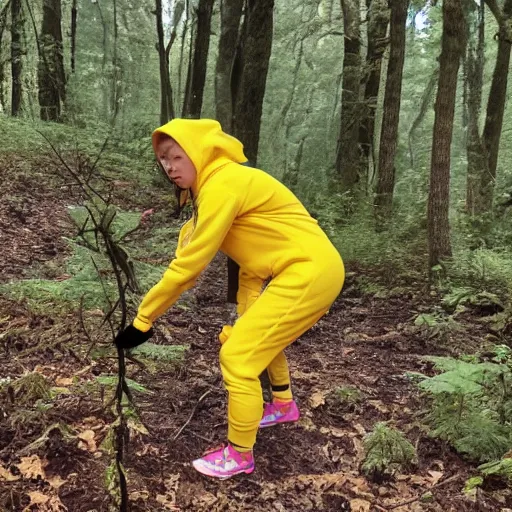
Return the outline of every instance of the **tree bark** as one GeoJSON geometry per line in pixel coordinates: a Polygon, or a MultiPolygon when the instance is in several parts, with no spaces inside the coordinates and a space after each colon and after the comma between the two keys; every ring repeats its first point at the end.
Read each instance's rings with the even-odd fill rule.
{"type": "MultiPolygon", "coordinates": [[[[482,211],[491,211],[493,202],[494,185],[496,178],[498,156],[506,99],[512,40],[512,29],[510,25],[512,16],[512,0],[505,0],[503,10],[497,18],[499,29],[497,36],[498,42],[498,49],[488,101],[483,136],[483,144],[487,153],[488,164],[488,171],[483,178],[481,185],[482,211]]],[[[489,6],[494,5],[491,9],[496,16],[497,7],[492,1],[486,1],[489,6]]]]}
{"type": "Polygon", "coordinates": [[[342,77],[342,91],[341,124],[337,147],[336,164],[336,171],[339,185],[342,191],[352,191],[359,182],[359,161],[358,138],[360,115],[359,111],[360,107],[361,57],[360,52],[361,47],[360,32],[360,13],[359,0],[340,0],[343,12],[344,34],[344,53],[342,77]]]}
{"type": "Polygon", "coordinates": [[[237,45],[240,32],[240,22],[244,0],[223,0],[221,4],[221,29],[219,41],[218,56],[216,65],[215,88],[216,117],[225,131],[231,134],[233,122],[233,104],[234,92],[232,89],[232,74],[237,45]]]}
{"type": "Polygon", "coordinates": [[[387,1],[383,0],[367,0],[368,14],[368,23],[367,34],[368,44],[364,82],[365,82],[364,100],[362,112],[363,112],[359,130],[360,170],[361,176],[366,179],[368,172],[370,156],[374,153],[373,148],[375,119],[381,74],[382,59],[387,45],[386,40],[387,27],[390,20],[390,13],[387,1]]]}
{"type": "Polygon", "coordinates": [[[199,118],[201,114],[207,66],[207,62],[210,40],[211,19],[212,15],[214,0],[200,0],[197,9],[197,26],[195,40],[193,44],[194,49],[192,62],[190,62],[184,103],[183,117],[195,118],[199,118]]]}
{"type": "Polygon", "coordinates": [[[75,65],[76,45],[77,23],[77,16],[78,12],[77,5],[77,0],[73,0],[71,12],[71,72],[74,73],[75,71],[75,65]]]}
{"type": "Polygon", "coordinates": [[[7,23],[7,19],[10,6],[10,0],[4,5],[0,11],[0,106],[3,113],[6,109],[5,86],[4,82],[5,76],[5,66],[6,60],[2,56],[2,44],[3,36],[7,23]]]}
{"type": "Polygon", "coordinates": [[[466,210],[470,215],[481,214],[485,208],[482,193],[482,185],[488,172],[486,153],[480,134],[479,121],[481,110],[482,93],[484,66],[484,20],[485,4],[477,5],[471,0],[464,0],[463,5],[466,18],[468,43],[466,53],[465,64],[466,72],[465,81],[467,93],[465,97],[467,116],[467,137],[466,144],[468,165],[467,174],[466,210]]]}
{"type": "Polygon", "coordinates": [[[378,223],[377,228],[382,227],[382,222],[391,216],[395,179],[395,160],[398,138],[398,129],[401,100],[402,78],[405,53],[406,27],[407,15],[409,0],[391,0],[390,43],[390,55],[387,72],[379,153],[378,177],[376,189],[375,206],[375,211],[378,223]]]}
{"type": "Polygon", "coordinates": [[[39,91],[38,95],[40,108],[40,116],[42,120],[53,121],[60,121],[61,111],[61,103],[65,98],[65,78],[63,56],[63,47],[61,25],[61,0],[43,0],[43,16],[40,46],[41,50],[38,67],[38,79],[39,91]]]}
{"type": "Polygon", "coordinates": [[[241,72],[238,76],[238,82],[235,87],[236,93],[233,126],[233,134],[244,143],[245,153],[252,165],[256,165],[257,161],[262,110],[272,45],[274,0],[248,0],[246,10],[243,31],[242,53],[239,57],[239,64],[241,72]]]}
{"type": "Polygon", "coordinates": [[[428,203],[429,267],[433,267],[451,256],[449,215],[450,177],[450,154],[452,138],[458,73],[460,60],[464,53],[466,32],[461,0],[443,0],[443,21],[442,48],[440,58],[440,69],[437,96],[436,100],[431,163],[430,184],[428,203]]]}
{"type": "Polygon", "coordinates": [[[162,15],[162,0],[156,0],[156,7],[155,12],[157,29],[159,62],[160,82],[160,124],[162,125],[166,123],[175,116],[172,98],[172,91],[170,82],[168,53],[167,53],[164,39],[164,35],[162,15]]]}
{"type": "Polygon", "coordinates": [[[12,79],[11,112],[12,116],[18,116],[21,112],[22,90],[22,71],[23,67],[22,58],[23,51],[22,44],[22,34],[24,21],[22,14],[22,4],[21,0],[11,0],[11,73],[12,79]]]}

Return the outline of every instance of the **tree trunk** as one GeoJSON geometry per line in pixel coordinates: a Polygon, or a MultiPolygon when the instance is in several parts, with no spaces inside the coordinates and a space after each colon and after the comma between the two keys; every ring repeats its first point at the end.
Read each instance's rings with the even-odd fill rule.
{"type": "Polygon", "coordinates": [[[158,45],[160,80],[160,124],[162,125],[166,123],[171,119],[175,117],[172,99],[172,93],[169,72],[169,65],[168,54],[165,46],[162,13],[162,0],[156,0],[156,10],[155,10],[157,30],[158,40],[158,45]]]}
{"type": "Polygon", "coordinates": [[[461,0],[443,0],[443,17],[442,49],[439,60],[440,66],[438,88],[436,101],[431,163],[430,184],[428,207],[429,263],[430,268],[438,264],[444,259],[451,257],[450,229],[449,224],[450,168],[450,153],[453,129],[453,124],[459,64],[465,48],[465,22],[461,4],[461,0]]]}
{"type": "Polygon", "coordinates": [[[233,134],[244,143],[245,153],[252,165],[256,165],[257,161],[262,110],[272,45],[273,27],[273,16],[274,0],[248,0],[247,5],[243,30],[242,54],[240,55],[239,62],[241,72],[237,78],[236,94],[233,125],[233,134]]]}
{"type": "Polygon", "coordinates": [[[189,65],[189,72],[187,78],[186,94],[184,102],[183,117],[195,118],[199,118],[201,114],[207,66],[207,62],[210,40],[211,19],[212,15],[214,0],[200,0],[197,9],[197,27],[195,40],[193,44],[194,50],[192,62],[189,65]]]}
{"type": "MultiPolygon", "coordinates": [[[[512,0],[505,0],[503,10],[497,18],[499,26],[498,39],[498,50],[487,106],[486,118],[483,133],[483,144],[487,153],[488,163],[488,172],[484,175],[481,183],[482,211],[491,211],[493,202],[493,194],[496,177],[498,156],[506,99],[511,50],[512,32],[510,25],[512,14],[512,0]]],[[[492,9],[494,15],[498,14],[495,3],[492,9]]],[[[490,7],[493,0],[487,2],[490,7]]]]}
{"type": "Polygon", "coordinates": [[[12,116],[18,116],[21,112],[22,88],[22,56],[23,52],[22,43],[22,33],[24,21],[22,15],[22,0],[11,0],[11,64],[12,86],[12,91],[11,112],[12,116]]]}
{"type": "Polygon", "coordinates": [[[39,58],[38,71],[38,75],[40,115],[42,120],[55,121],[60,121],[61,109],[61,103],[65,98],[65,80],[63,56],[63,49],[61,25],[61,0],[43,0],[43,15],[40,45],[41,51],[39,58]]]}
{"type": "Polygon", "coordinates": [[[390,43],[390,51],[384,100],[383,115],[379,152],[378,176],[375,201],[375,211],[378,223],[378,227],[382,227],[381,223],[389,218],[391,214],[395,179],[395,160],[398,138],[398,131],[401,97],[403,67],[405,54],[406,24],[409,0],[391,0],[390,43]]]}
{"type": "Polygon", "coordinates": [[[219,40],[218,57],[216,65],[215,86],[216,114],[216,118],[226,132],[231,133],[233,121],[233,100],[234,96],[232,88],[232,73],[238,40],[240,32],[240,22],[244,0],[223,0],[221,4],[221,31],[219,40]]]}
{"type": "Polygon", "coordinates": [[[71,12],[71,72],[74,73],[75,71],[75,66],[76,44],[77,22],[77,0],[73,0],[71,12]]]}
{"type": "Polygon", "coordinates": [[[360,171],[362,177],[367,177],[370,157],[374,153],[373,149],[374,137],[375,116],[380,83],[382,58],[387,45],[386,40],[387,27],[390,19],[390,13],[387,1],[383,0],[367,0],[368,12],[368,26],[367,31],[368,47],[366,59],[364,100],[362,112],[362,117],[359,129],[360,171]]]}
{"type": "Polygon", "coordinates": [[[359,152],[358,148],[359,114],[360,104],[359,100],[361,75],[361,58],[360,51],[361,47],[360,32],[360,13],[359,0],[340,0],[343,12],[344,32],[344,53],[342,77],[342,93],[341,124],[337,147],[336,164],[336,171],[339,185],[342,191],[353,190],[359,181],[359,152]]]}
{"type": "Polygon", "coordinates": [[[2,53],[2,44],[3,36],[7,23],[7,19],[10,6],[10,0],[8,0],[6,4],[5,3],[0,12],[0,107],[2,112],[5,112],[6,108],[5,87],[4,81],[5,79],[5,67],[6,59],[3,58],[2,53]]]}
{"type": "Polygon", "coordinates": [[[466,209],[470,215],[482,213],[484,206],[482,201],[481,184],[488,172],[486,153],[480,136],[479,121],[481,109],[484,63],[484,20],[485,4],[483,3],[479,6],[471,0],[464,0],[463,5],[466,17],[468,42],[465,61],[466,73],[465,80],[467,92],[465,99],[467,114],[467,141],[466,139],[468,165],[467,174],[466,209]]]}

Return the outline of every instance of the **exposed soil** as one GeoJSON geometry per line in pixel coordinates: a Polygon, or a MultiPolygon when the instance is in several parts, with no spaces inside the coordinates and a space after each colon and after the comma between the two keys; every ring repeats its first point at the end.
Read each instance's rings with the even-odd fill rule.
{"type": "MultiPolygon", "coordinates": [[[[131,511],[345,511],[497,511],[512,506],[512,493],[497,483],[470,499],[461,492],[466,480],[477,473],[474,465],[463,460],[444,443],[429,438],[421,426],[421,411],[426,405],[406,372],[431,372],[431,367],[421,356],[428,354],[450,354],[454,347],[477,345],[483,333],[478,324],[446,341],[429,340],[411,328],[411,318],[432,306],[421,292],[383,300],[360,295],[353,278],[364,270],[353,267],[345,288],[327,316],[288,349],[294,389],[303,416],[298,423],[261,430],[255,450],[256,469],[253,474],[221,482],[201,477],[189,463],[211,446],[224,441],[226,429],[226,398],[218,365],[218,333],[230,315],[225,303],[225,261],[217,256],[192,293],[185,308],[173,308],[158,324],[156,343],[191,345],[183,364],[175,366],[162,364],[152,371],[129,361],[128,377],[143,385],[151,393],[133,393],[147,435],[132,430],[124,460],[128,483],[131,511]],[[418,464],[377,481],[362,475],[363,439],[377,421],[388,421],[404,432],[418,450],[418,464]],[[339,406],[329,396],[334,387],[354,385],[363,393],[363,401],[352,406],[339,406]]],[[[113,500],[105,484],[105,472],[112,458],[101,445],[113,420],[108,393],[89,386],[97,374],[116,374],[115,352],[107,346],[107,357],[92,360],[88,352],[91,344],[82,330],[77,312],[41,315],[30,311],[26,304],[0,297],[0,379],[15,378],[34,370],[47,378],[51,385],[61,388],[49,409],[34,401],[23,403],[21,394],[8,385],[0,397],[0,511],[109,511],[113,500]]],[[[34,275],[42,261],[65,258],[67,248],[60,238],[71,231],[61,191],[41,186],[34,187],[21,163],[11,159],[0,164],[9,174],[0,208],[1,281],[34,275]]],[[[91,311],[85,316],[89,326],[99,322],[91,311]]]]}

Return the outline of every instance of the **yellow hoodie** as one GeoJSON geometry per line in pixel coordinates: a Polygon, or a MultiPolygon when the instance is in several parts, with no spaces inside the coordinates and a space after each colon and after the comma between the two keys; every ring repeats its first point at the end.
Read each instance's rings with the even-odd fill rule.
{"type": "Polygon", "coordinates": [[[325,272],[334,249],[328,238],[298,199],[289,189],[264,171],[239,164],[247,161],[240,142],[222,131],[219,122],[206,119],[197,120],[175,119],[153,132],[153,144],[155,148],[158,133],[164,133],[176,140],[192,161],[197,171],[197,177],[192,189],[195,206],[195,217],[185,224],[180,233],[176,255],[161,279],[147,294],[140,305],[134,326],[141,331],[147,331],[155,320],[174,304],[182,292],[192,287],[196,279],[220,249],[240,265],[238,301],[238,314],[242,314],[260,294],[263,283],[266,279],[277,275],[293,262],[313,261],[319,272],[325,272]]]}

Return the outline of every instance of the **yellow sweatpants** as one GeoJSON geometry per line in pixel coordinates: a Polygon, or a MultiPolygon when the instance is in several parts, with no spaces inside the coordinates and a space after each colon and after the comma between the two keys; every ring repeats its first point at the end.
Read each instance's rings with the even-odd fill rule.
{"type": "Polygon", "coordinates": [[[317,322],[326,312],[341,290],[344,279],[344,268],[340,256],[333,250],[328,262],[324,253],[321,265],[310,262],[302,262],[294,263],[274,277],[262,294],[234,325],[229,337],[223,344],[220,351],[220,363],[225,385],[229,393],[228,404],[228,439],[230,443],[246,448],[252,448],[255,443],[258,427],[263,411],[263,400],[259,376],[267,367],[272,386],[290,385],[290,378],[287,364],[283,350],[317,322]]]}

